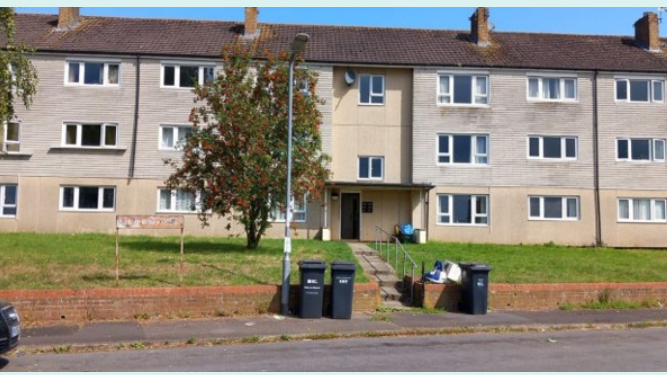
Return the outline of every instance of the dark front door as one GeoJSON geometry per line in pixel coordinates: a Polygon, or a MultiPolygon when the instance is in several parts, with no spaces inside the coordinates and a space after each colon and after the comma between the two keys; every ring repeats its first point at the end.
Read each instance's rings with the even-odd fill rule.
{"type": "Polygon", "coordinates": [[[357,193],[342,193],[341,216],[341,239],[360,239],[360,195],[357,193]]]}

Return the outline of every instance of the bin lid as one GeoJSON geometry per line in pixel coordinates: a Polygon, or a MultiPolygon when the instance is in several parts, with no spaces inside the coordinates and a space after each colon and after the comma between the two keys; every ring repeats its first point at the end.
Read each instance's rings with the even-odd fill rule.
{"type": "Polygon", "coordinates": [[[331,263],[331,266],[332,270],[339,270],[356,271],[356,264],[353,262],[340,260],[336,260],[331,263]]]}
{"type": "Polygon", "coordinates": [[[301,269],[315,269],[322,270],[326,269],[326,262],[319,260],[302,260],[298,262],[300,270],[301,269]]]}
{"type": "Polygon", "coordinates": [[[492,267],[488,265],[484,264],[473,264],[470,268],[471,271],[491,271],[492,269],[492,267]]]}

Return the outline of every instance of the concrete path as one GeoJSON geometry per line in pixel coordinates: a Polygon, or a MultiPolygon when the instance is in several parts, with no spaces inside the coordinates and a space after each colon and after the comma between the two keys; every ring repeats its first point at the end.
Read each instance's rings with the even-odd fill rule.
{"type": "Polygon", "coordinates": [[[467,328],[499,327],[566,326],[585,324],[617,324],[653,321],[667,322],[667,309],[650,309],[648,310],[630,310],[523,312],[500,312],[490,311],[485,315],[470,315],[458,313],[423,313],[418,310],[387,313],[365,314],[354,314],[351,320],[317,319],[299,319],[295,317],[278,317],[274,315],[240,318],[215,318],[199,320],[176,320],[109,322],[88,323],[76,326],[61,326],[38,328],[27,328],[23,330],[19,348],[29,346],[50,346],[106,344],[140,342],[169,343],[183,343],[191,339],[236,339],[258,337],[262,336],[348,334],[356,333],[366,335],[370,332],[395,332],[420,329],[467,328]]]}

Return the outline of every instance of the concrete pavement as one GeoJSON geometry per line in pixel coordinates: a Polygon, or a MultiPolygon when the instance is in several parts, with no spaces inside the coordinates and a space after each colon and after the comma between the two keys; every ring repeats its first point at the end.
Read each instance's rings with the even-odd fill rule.
{"type": "Polygon", "coordinates": [[[351,320],[336,320],[325,317],[321,319],[300,319],[296,317],[281,317],[273,315],[238,318],[216,318],[200,320],[173,320],[106,322],[98,322],[72,326],[60,326],[37,328],[27,328],[23,330],[20,347],[39,346],[90,345],[141,342],[146,343],[185,342],[191,339],[238,339],[268,336],[283,336],[343,334],[366,334],[370,332],[396,332],[425,329],[504,327],[543,327],[583,325],[640,323],[658,321],[667,323],[667,309],[648,309],[646,310],[630,310],[523,312],[497,312],[491,311],[486,315],[470,315],[455,313],[425,313],[418,310],[370,314],[355,314],[351,320]]]}

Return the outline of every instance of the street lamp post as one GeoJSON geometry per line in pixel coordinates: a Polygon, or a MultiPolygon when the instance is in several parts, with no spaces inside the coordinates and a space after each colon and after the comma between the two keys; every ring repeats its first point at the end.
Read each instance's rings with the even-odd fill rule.
{"type": "Polygon", "coordinates": [[[296,35],[290,50],[289,71],[288,86],[289,84],[288,101],[288,137],[287,160],[287,174],[286,193],[285,216],[285,233],[284,246],[283,273],[281,295],[281,313],[284,317],[289,314],[290,270],[290,259],[291,247],[290,226],[292,211],[291,177],[292,167],[292,138],[293,116],[293,103],[294,67],[296,59],[300,54],[304,52],[309,35],[302,33],[296,35]]]}

